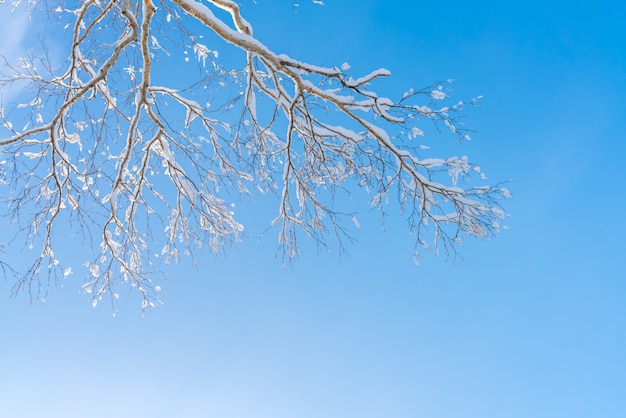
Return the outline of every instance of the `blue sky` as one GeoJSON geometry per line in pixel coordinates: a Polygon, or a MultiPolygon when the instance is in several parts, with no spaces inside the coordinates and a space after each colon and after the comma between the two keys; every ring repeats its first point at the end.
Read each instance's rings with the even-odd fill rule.
{"type": "MultiPolygon", "coordinates": [[[[513,3],[488,1],[438,3],[400,0],[327,0],[322,8],[301,0],[296,13],[288,0],[243,1],[244,16],[254,25],[255,35],[273,49],[314,64],[339,65],[347,60],[356,75],[383,66],[394,74],[382,87],[393,93],[448,78],[455,78],[454,97],[484,96],[479,109],[469,109],[467,124],[482,133],[469,142],[441,144],[442,158],[449,153],[467,154],[484,169],[490,181],[514,179],[509,188],[515,196],[506,202],[510,229],[491,241],[467,241],[454,263],[428,254],[416,268],[411,257],[412,242],[400,217],[389,216],[382,232],[379,216],[361,207],[356,244],[350,246],[350,258],[319,254],[311,244],[295,264],[282,270],[271,232],[259,239],[267,224],[250,224],[251,235],[223,258],[205,257],[195,268],[186,263],[170,269],[163,306],[143,315],[137,305],[123,302],[115,319],[107,305],[92,309],[85,296],[77,296],[79,276],[52,291],[45,304],[30,304],[26,295],[9,298],[10,283],[0,281],[0,416],[21,417],[245,417],[543,418],[626,417],[626,281],[622,264],[626,223],[624,156],[626,152],[626,6],[616,0],[577,5],[562,1],[513,3]]],[[[253,220],[272,203],[263,201],[258,208],[243,204],[241,217],[253,220]]],[[[5,23],[7,6],[0,9],[5,23]]],[[[0,51],[10,43],[0,41],[0,51]]]]}

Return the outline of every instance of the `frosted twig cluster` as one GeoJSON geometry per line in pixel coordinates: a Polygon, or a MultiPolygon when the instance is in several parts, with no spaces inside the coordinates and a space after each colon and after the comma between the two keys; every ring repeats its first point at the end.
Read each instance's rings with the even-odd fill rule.
{"type": "Polygon", "coordinates": [[[329,237],[337,237],[340,248],[348,234],[344,218],[353,216],[333,208],[333,196],[337,191],[361,187],[371,194],[371,206],[384,211],[389,197],[397,197],[418,247],[453,250],[463,236],[487,237],[498,230],[505,215],[498,203],[509,191],[499,186],[473,185],[470,176],[481,177],[480,169],[464,157],[424,158],[428,148],[420,142],[430,128],[440,126],[462,139],[470,139],[456,117],[466,104],[459,102],[449,106],[445,83],[409,91],[396,101],[379,95],[370,87],[391,72],[381,69],[356,79],[350,76],[350,66],[318,67],[272,51],[253,35],[252,25],[244,19],[236,2],[229,0],[144,0],[61,2],[33,2],[33,7],[46,8],[57,28],[65,26],[67,55],[59,59],[46,47],[15,62],[2,61],[2,86],[18,91],[16,104],[4,100],[0,112],[0,177],[4,215],[13,222],[15,240],[40,251],[26,271],[17,271],[16,290],[27,288],[36,297],[44,296],[52,281],[86,266],[87,276],[83,289],[93,296],[94,305],[104,297],[116,298],[118,285],[128,283],[141,293],[144,307],[155,304],[159,288],[150,279],[155,259],[178,261],[179,253],[189,254],[205,244],[214,252],[240,237],[243,230],[227,200],[233,196],[274,193],[278,200],[276,217],[268,221],[277,229],[282,256],[290,260],[298,254],[302,231],[325,246],[329,237]],[[74,254],[59,254],[58,245],[68,230],[87,247],[94,247],[88,260],[77,261],[74,254]],[[218,62],[217,48],[242,51],[241,67],[228,69],[218,62]],[[197,61],[192,71],[174,75],[166,67],[176,58],[197,61]]]}

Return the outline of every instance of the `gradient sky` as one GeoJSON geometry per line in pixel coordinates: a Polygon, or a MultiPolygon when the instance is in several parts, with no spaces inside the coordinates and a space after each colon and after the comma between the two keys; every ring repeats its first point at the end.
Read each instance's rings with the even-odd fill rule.
{"type": "MultiPolygon", "coordinates": [[[[469,110],[467,124],[482,133],[460,146],[452,138],[442,151],[466,154],[483,168],[491,182],[514,179],[509,188],[515,196],[506,202],[509,229],[492,241],[467,241],[454,263],[428,254],[417,268],[411,258],[412,243],[399,216],[390,216],[383,232],[378,215],[361,208],[357,243],[351,246],[349,259],[319,253],[309,244],[296,264],[283,270],[274,255],[276,239],[271,233],[258,239],[266,225],[247,225],[251,235],[223,258],[205,257],[195,268],[186,263],[170,269],[163,306],[142,315],[139,305],[122,302],[114,319],[107,304],[94,309],[84,296],[77,296],[80,277],[74,277],[49,295],[46,303],[29,305],[27,294],[9,298],[10,282],[0,282],[0,417],[80,418],[131,417],[307,418],[334,417],[383,418],[577,418],[626,416],[626,275],[623,268],[626,202],[626,6],[621,0],[580,3],[561,1],[496,2],[492,1],[325,0],[323,8],[305,0],[295,9],[289,0],[242,1],[244,15],[254,25],[255,35],[272,49],[315,64],[334,65],[349,62],[355,75],[385,66],[394,76],[383,87],[394,93],[447,78],[455,79],[454,98],[484,96],[480,108],[469,110]]],[[[19,18],[0,5],[0,55],[15,48],[19,18]]],[[[272,202],[241,208],[243,219],[252,219],[272,202]]]]}

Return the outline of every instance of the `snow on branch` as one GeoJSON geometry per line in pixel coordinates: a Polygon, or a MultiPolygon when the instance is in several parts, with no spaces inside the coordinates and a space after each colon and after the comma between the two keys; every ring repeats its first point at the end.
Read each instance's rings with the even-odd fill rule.
{"type": "MultiPolygon", "coordinates": [[[[228,202],[237,196],[274,193],[278,201],[276,215],[267,222],[276,229],[283,258],[292,259],[300,252],[299,242],[305,235],[329,247],[334,236],[341,252],[346,239],[351,239],[347,223],[359,224],[352,213],[342,213],[334,207],[332,196],[344,190],[363,189],[370,194],[371,206],[385,213],[390,198],[396,197],[418,248],[453,253],[463,237],[487,238],[499,231],[506,216],[499,203],[511,194],[502,185],[484,185],[481,170],[465,157],[431,158],[424,142],[427,132],[440,127],[462,140],[470,136],[458,119],[465,105],[473,105],[475,100],[448,105],[449,97],[443,82],[408,92],[394,100],[374,91],[378,79],[392,75],[384,68],[353,79],[349,65],[321,67],[272,51],[253,35],[253,29],[233,0],[143,0],[28,1],[36,11],[52,14],[50,31],[60,36],[54,51],[65,48],[67,56],[55,57],[45,45],[17,62],[0,61],[0,85],[17,91],[18,103],[0,103],[0,178],[2,215],[11,222],[14,239],[37,253],[25,270],[14,269],[0,259],[0,269],[16,276],[15,292],[26,288],[34,298],[44,297],[52,283],[81,270],[87,275],[83,288],[95,304],[107,297],[114,301],[125,284],[138,291],[144,308],[157,304],[159,287],[151,280],[158,262],[177,262],[181,254],[191,255],[204,246],[216,253],[240,238],[243,228],[228,202]],[[241,67],[227,69],[217,61],[217,48],[241,50],[241,67]],[[68,231],[86,247],[85,259],[76,261],[75,254],[63,254],[68,231]],[[189,64],[173,77],[169,67],[176,58],[189,64]],[[195,56],[198,61],[196,68],[188,61],[195,56]]],[[[20,0],[14,0],[12,7],[22,7],[20,0]]]]}

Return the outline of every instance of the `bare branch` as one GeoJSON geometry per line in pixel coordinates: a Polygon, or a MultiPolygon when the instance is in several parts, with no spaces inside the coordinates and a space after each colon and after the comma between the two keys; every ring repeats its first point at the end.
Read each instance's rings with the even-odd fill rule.
{"type": "Polygon", "coordinates": [[[0,104],[0,183],[4,216],[12,223],[13,239],[39,252],[24,271],[10,270],[8,263],[0,260],[0,267],[17,275],[15,291],[26,289],[33,298],[44,297],[51,284],[76,271],[87,271],[83,290],[92,295],[94,305],[105,298],[117,299],[117,289],[127,284],[140,292],[143,308],[157,304],[159,287],[152,283],[153,265],[159,261],[178,261],[181,252],[189,255],[206,244],[216,253],[240,237],[243,230],[223,196],[273,193],[278,200],[276,217],[268,223],[278,230],[281,255],[287,260],[297,257],[302,233],[324,246],[333,247],[329,239],[335,236],[340,252],[351,238],[346,222],[355,212],[345,213],[334,207],[334,196],[358,188],[371,193],[371,206],[385,213],[390,197],[398,200],[416,242],[415,253],[431,248],[453,254],[463,237],[487,238],[498,232],[505,216],[498,203],[510,194],[504,187],[481,185],[482,172],[465,157],[425,158],[429,148],[420,141],[432,126],[447,130],[462,140],[470,138],[459,119],[462,110],[476,100],[448,105],[446,82],[407,92],[395,101],[372,90],[378,79],[392,75],[384,68],[354,79],[348,65],[321,68],[272,51],[253,35],[253,30],[234,1],[158,0],[61,2],[30,2],[57,17],[50,30],[68,26],[67,57],[51,57],[45,47],[17,63],[4,62],[0,86],[18,89],[17,102],[0,104]],[[217,53],[198,40],[242,51],[241,68],[223,68],[217,61],[217,53]],[[83,261],[57,255],[69,233],[80,236],[87,250],[83,261]],[[183,77],[172,78],[161,66],[174,59],[188,59],[195,54],[198,66],[183,77]],[[231,16],[224,22],[213,13],[218,8],[231,16]],[[201,23],[200,33],[191,33],[191,20],[201,23]]]}

